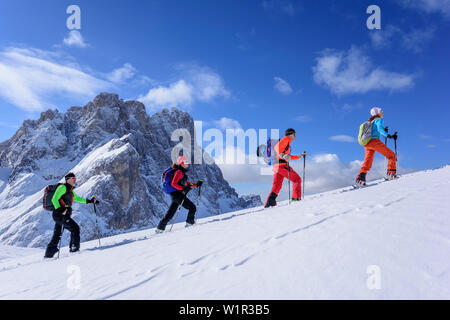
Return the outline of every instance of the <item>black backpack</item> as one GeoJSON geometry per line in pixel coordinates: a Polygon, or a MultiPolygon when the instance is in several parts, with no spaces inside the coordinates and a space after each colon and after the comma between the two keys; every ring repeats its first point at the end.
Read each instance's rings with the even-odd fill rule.
{"type": "Polygon", "coordinates": [[[58,184],[52,185],[48,185],[44,190],[43,204],[43,208],[48,211],[54,211],[55,209],[53,204],[52,201],[53,196],[57,188],[61,185],[63,184],[59,183],[58,184]]]}

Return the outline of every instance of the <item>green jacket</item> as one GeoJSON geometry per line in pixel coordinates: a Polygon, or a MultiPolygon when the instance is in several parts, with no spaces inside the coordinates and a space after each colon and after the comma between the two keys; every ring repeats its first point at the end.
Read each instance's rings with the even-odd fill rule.
{"type": "Polygon", "coordinates": [[[76,195],[74,191],[72,190],[75,188],[67,184],[63,184],[58,187],[55,192],[51,200],[54,206],[55,210],[61,207],[62,206],[67,207],[71,207],[72,205],[73,201],[86,204],[86,199],[80,197],[76,195]],[[70,190],[68,191],[67,187],[68,188],[69,186],[70,190]]]}

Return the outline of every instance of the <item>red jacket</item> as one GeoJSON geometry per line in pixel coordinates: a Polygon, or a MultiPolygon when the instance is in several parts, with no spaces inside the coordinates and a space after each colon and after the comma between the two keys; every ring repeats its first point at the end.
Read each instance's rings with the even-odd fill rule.
{"type": "MultiPolygon", "coordinates": [[[[274,149],[276,152],[276,159],[281,162],[274,165],[279,165],[285,163],[287,162],[279,156],[281,155],[279,154],[284,153],[286,155],[290,155],[291,147],[290,149],[290,144],[292,141],[288,136],[284,136],[275,146],[274,149]]],[[[291,160],[295,160],[299,159],[299,155],[291,155],[291,160]]]]}
{"type": "Polygon", "coordinates": [[[184,172],[180,169],[176,171],[173,177],[171,184],[171,186],[178,190],[184,190],[182,189],[186,186],[197,187],[197,184],[188,181],[184,182],[183,179],[185,176],[184,172]]]}

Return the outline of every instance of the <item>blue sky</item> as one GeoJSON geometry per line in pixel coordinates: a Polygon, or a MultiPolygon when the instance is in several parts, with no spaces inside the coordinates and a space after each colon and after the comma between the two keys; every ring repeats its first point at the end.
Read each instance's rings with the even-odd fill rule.
{"type": "MultiPolygon", "coordinates": [[[[315,157],[318,164],[325,155],[347,170],[353,160],[363,160],[364,150],[354,140],[360,124],[368,118],[370,107],[381,106],[385,112],[385,123],[399,132],[399,161],[402,168],[423,169],[449,164],[450,136],[448,128],[450,92],[449,88],[450,58],[450,1],[414,0],[382,1],[291,1],[287,0],[223,1],[60,1],[30,1],[0,1],[0,141],[10,138],[24,119],[36,119],[46,108],[57,108],[63,111],[73,105],[84,105],[100,91],[116,92],[124,99],[142,99],[150,114],[166,106],[178,106],[190,112],[195,120],[202,120],[210,127],[228,125],[244,128],[297,128],[297,138],[293,145],[293,154],[306,150],[315,157]],[[73,3],[81,7],[81,31],[70,33],[66,26],[66,8],[73,3]],[[368,30],[366,8],[374,3],[381,8],[381,30],[368,30]]],[[[262,187],[250,179],[252,185],[238,186],[238,191],[249,188],[258,193],[262,187]]],[[[340,172],[328,172],[326,167],[317,167],[312,177],[320,177],[320,170],[332,177],[340,172]]],[[[224,174],[234,183],[235,176],[224,174]]]]}

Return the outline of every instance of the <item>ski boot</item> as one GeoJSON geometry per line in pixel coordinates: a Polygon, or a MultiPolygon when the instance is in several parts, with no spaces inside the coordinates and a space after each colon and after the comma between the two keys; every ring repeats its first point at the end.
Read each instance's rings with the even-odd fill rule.
{"type": "Polygon", "coordinates": [[[391,180],[398,179],[399,177],[398,175],[397,177],[396,170],[388,170],[387,174],[385,178],[385,180],[389,181],[391,180]]]}
{"type": "Polygon", "coordinates": [[[191,227],[195,225],[195,221],[186,221],[185,229],[186,228],[187,228],[191,227]]]}
{"type": "Polygon", "coordinates": [[[55,254],[60,250],[57,248],[48,247],[46,250],[44,257],[45,259],[49,259],[53,258],[55,254]]]}
{"type": "Polygon", "coordinates": [[[72,245],[69,250],[70,253],[75,253],[80,251],[80,248],[78,246],[72,245]]]}
{"type": "Polygon", "coordinates": [[[161,234],[166,230],[164,230],[157,228],[155,230],[156,235],[157,234],[161,234]]]}
{"type": "Polygon", "coordinates": [[[295,202],[301,201],[301,198],[291,198],[293,199],[290,201],[295,202]]]}
{"type": "Polygon", "coordinates": [[[356,179],[356,186],[359,187],[366,186],[366,174],[365,172],[361,172],[356,179]]]}
{"type": "Polygon", "coordinates": [[[273,192],[269,195],[269,196],[266,202],[265,207],[266,208],[273,207],[277,206],[277,202],[276,201],[277,194],[273,192]]]}

